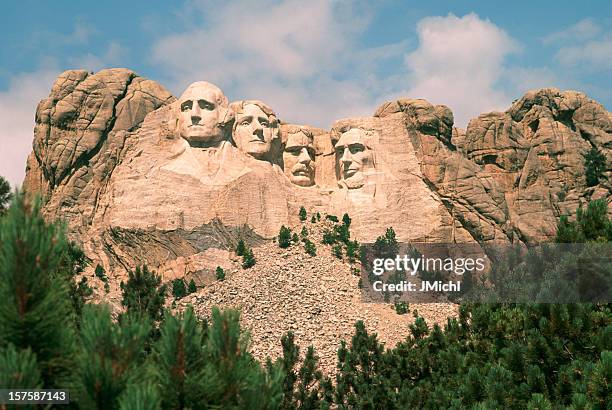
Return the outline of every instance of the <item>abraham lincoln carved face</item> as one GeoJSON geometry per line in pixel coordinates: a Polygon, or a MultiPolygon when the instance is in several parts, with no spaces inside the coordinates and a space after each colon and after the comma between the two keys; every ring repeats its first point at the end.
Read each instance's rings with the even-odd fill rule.
{"type": "Polygon", "coordinates": [[[374,168],[374,160],[368,135],[365,130],[357,128],[354,128],[342,133],[335,145],[337,172],[339,178],[339,182],[343,183],[347,188],[352,189],[361,188],[365,183],[365,176],[368,170],[374,168]]]}

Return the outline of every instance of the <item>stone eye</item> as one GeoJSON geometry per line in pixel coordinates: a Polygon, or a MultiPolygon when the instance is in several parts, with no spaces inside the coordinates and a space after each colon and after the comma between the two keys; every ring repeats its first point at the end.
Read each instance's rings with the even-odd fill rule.
{"type": "Polygon", "coordinates": [[[185,112],[190,110],[192,106],[192,102],[190,101],[185,101],[181,106],[181,111],[184,112],[185,112]]]}
{"type": "Polygon", "coordinates": [[[213,104],[210,103],[204,100],[199,100],[198,103],[201,109],[212,110],[214,109],[213,104]]]}

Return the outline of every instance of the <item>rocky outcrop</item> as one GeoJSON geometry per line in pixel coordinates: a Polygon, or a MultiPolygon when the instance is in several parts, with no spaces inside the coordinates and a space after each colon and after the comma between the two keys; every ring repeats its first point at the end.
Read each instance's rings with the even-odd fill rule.
{"type": "Polygon", "coordinates": [[[195,83],[177,100],[158,84],[125,69],[110,69],[92,75],[84,71],[66,71],[55,81],[50,96],[38,105],[32,154],[29,158],[25,188],[44,196],[47,216],[67,220],[72,238],[81,242],[90,257],[107,268],[125,270],[144,263],[169,272],[174,265],[188,273],[202,270],[206,260],[216,260],[241,237],[256,246],[274,237],[281,225],[295,225],[300,205],[311,211],[340,215],[346,212],[353,218],[353,234],[361,241],[372,241],[392,225],[400,240],[427,242],[538,242],[552,239],[559,214],[573,214],[579,205],[593,198],[610,198],[610,168],[598,186],[586,187],[583,154],[595,146],[612,162],[612,118],[604,107],[579,92],[545,89],[529,92],[504,112],[486,113],[471,121],[465,131],[454,127],[450,108],[411,98],[384,103],[371,117],[342,119],[331,125],[331,130],[282,123],[271,108],[261,101],[247,100],[230,104],[219,88],[206,82],[195,83]]]}
{"type": "Polygon", "coordinates": [[[26,176],[24,187],[27,191],[40,193],[48,203],[45,209],[49,216],[66,219],[72,232],[85,233],[92,225],[95,212],[99,205],[99,197],[104,193],[108,181],[118,163],[122,160],[127,146],[132,142],[129,138],[131,132],[138,128],[147,114],[173,101],[173,97],[158,83],[138,76],[132,71],[125,69],[107,69],[92,75],[83,70],[69,70],[60,75],[53,86],[49,97],[40,102],[36,111],[36,123],[34,132],[33,151],[28,160],[26,176]]]}

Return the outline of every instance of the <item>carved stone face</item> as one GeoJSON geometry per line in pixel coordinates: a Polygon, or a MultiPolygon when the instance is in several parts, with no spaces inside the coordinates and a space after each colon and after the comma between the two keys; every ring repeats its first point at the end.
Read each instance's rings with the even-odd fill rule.
{"type": "Polygon", "coordinates": [[[275,118],[266,114],[257,104],[246,104],[240,112],[236,112],[234,130],[232,137],[237,147],[242,151],[258,159],[265,160],[270,160],[270,155],[274,140],[279,138],[278,124],[275,118]]]}
{"type": "Polygon", "coordinates": [[[365,183],[365,179],[364,172],[373,167],[373,154],[366,144],[367,137],[365,130],[353,128],[342,134],[335,146],[336,158],[340,181],[344,182],[349,189],[354,189],[362,187],[365,183]]]}
{"type": "Polygon", "coordinates": [[[197,82],[190,85],[181,96],[178,101],[178,129],[180,136],[186,140],[191,146],[207,148],[219,146],[224,139],[225,135],[222,125],[227,114],[228,101],[219,88],[209,83],[203,82],[197,82]]]}
{"type": "Polygon", "coordinates": [[[285,172],[292,183],[301,186],[310,186],[314,185],[314,162],[315,152],[312,137],[307,135],[302,132],[293,133],[288,136],[283,155],[283,159],[285,172]]]}

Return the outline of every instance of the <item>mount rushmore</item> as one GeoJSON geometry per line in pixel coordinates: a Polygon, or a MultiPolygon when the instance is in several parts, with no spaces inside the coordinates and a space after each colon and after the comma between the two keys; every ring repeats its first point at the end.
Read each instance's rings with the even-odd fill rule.
{"type": "Polygon", "coordinates": [[[583,155],[595,146],[612,163],[612,115],[603,106],[580,92],[545,89],[529,91],[504,112],[485,113],[470,121],[466,130],[455,127],[451,109],[419,99],[400,99],[382,104],[371,117],[340,119],[326,129],[282,122],[273,108],[258,99],[230,102],[219,87],[207,82],[192,83],[177,100],[160,84],[125,69],[107,69],[94,74],[81,70],[66,71],[57,78],[49,95],[37,106],[32,155],[28,159],[24,190],[43,196],[46,216],[66,220],[70,236],[82,245],[87,255],[107,269],[131,269],[143,262],[170,276],[192,274],[222,264],[239,237],[255,246],[275,237],[281,225],[296,225],[301,205],[309,211],[338,215],[348,213],[354,221],[350,231],[360,242],[372,241],[388,227],[393,227],[399,240],[422,242],[512,242],[535,243],[552,239],[559,215],[572,214],[589,199],[611,198],[610,167],[597,186],[586,187],[583,155]]]}

